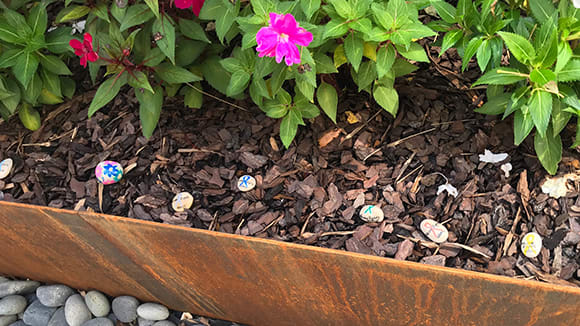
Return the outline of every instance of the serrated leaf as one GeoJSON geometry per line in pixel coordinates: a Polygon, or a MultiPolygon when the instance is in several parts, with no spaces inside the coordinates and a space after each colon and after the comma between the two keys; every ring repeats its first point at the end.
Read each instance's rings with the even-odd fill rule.
{"type": "Polygon", "coordinates": [[[455,29],[457,30],[452,30],[448,32],[444,35],[441,47],[440,56],[450,48],[456,44],[463,36],[463,31],[459,29],[455,29]]]}
{"type": "Polygon", "coordinates": [[[381,78],[390,71],[392,67],[394,62],[395,62],[396,54],[395,50],[391,44],[387,44],[386,46],[380,48],[377,54],[377,61],[376,68],[379,80],[381,78]]]}
{"type": "Polygon", "coordinates": [[[484,40],[480,46],[479,47],[476,54],[477,62],[479,67],[482,72],[486,71],[486,69],[491,58],[492,53],[491,48],[491,46],[489,40],[484,40]]]}
{"type": "Polygon", "coordinates": [[[335,38],[337,38],[343,36],[348,30],[348,24],[343,20],[333,19],[325,25],[325,28],[323,36],[324,39],[335,38]]]}
{"type": "Polygon", "coordinates": [[[121,33],[131,27],[142,24],[153,18],[154,14],[147,5],[143,4],[136,4],[128,7],[127,11],[121,23],[120,28],[121,33]]]}
{"type": "Polygon", "coordinates": [[[152,35],[156,37],[161,36],[161,38],[156,42],[161,51],[170,59],[173,64],[175,64],[175,29],[169,17],[164,15],[162,18],[156,19],[154,23],[152,29],[152,35]]]}
{"type": "Polygon", "coordinates": [[[535,83],[539,85],[540,87],[543,86],[550,81],[555,81],[556,79],[556,74],[550,70],[546,69],[534,69],[530,74],[530,80],[535,83]]]}
{"type": "Polygon", "coordinates": [[[553,175],[557,172],[558,168],[558,164],[562,158],[562,144],[561,139],[559,134],[554,135],[552,128],[548,128],[544,136],[537,132],[534,139],[534,147],[539,160],[548,173],[553,175]]]}
{"type": "Polygon", "coordinates": [[[507,85],[515,83],[519,81],[527,79],[528,75],[522,73],[515,69],[511,68],[502,67],[502,68],[493,69],[486,73],[475,82],[472,87],[479,85],[485,84],[496,85],[507,85]]]}
{"type": "Polygon", "coordinates": [[[155,93],[145,90],[135,89],[135,94],[140,104],[139,115],[141,123],[143,135],[148,139],[152,136],[159,119],[163,102],[163,89],[158,85],[155,89],[155,93]]]}
{"type": "Polygon", "coordinates": [[[382,86],[375,86],[373,93],[373,97],[378,104],[385,110],[390,113],[395,118],[398,110],[399,102],[399,98],[397,93],[395,89],[393,88],[382,86]]]}
{"type": "Polygon", "coordinates": [[[328,117],[336,124],[336,119],[338,100],[338,96],[335,88],[331,85],[322,81],[318,87],[316,95],[319,104],[328,117]]]}
{"type": "Polygon", "coordinates": [[[478,37],[471,39],[468,43],[465,49],[462,59],[462,71],[464,71],[467,67],[471,59],[476,53],[483,41],[482,37],[478,37]]]}
{"type": "Polygon", "coordinates": [[[450,4],[442,0],[431,0],[430,2],[436,10],[439,16],[446,22],[451,24],[456,22],[456,8],[454,7],[450,4]]]}
{"type": "Polygon", "coordinates": [[[552,96],[550,93],[537,89],[533,90],[530,98],[528,102],[529,111],[537,130],[540,135],[544,136],[548,127],[550,120],[552,109],[552,96]]]}
{"type": "Polygon", "coordinates": [[[530,62],[536,57],[536,53],[534,48],[532,44],[525,38],[517,34],[512,33],[508,32],[498,32],[506,44],[507,48],[513,55],[517,60],[525,64],[530,62]]]}
{"type": "Polygon", "coordinates": [[[280,137],[284,146],[288,148],[291,144],[296,135],[298,127],[299,122],[296,118],[296,115],[291,114],[291,110],[282,120],[280,126],[280,137]]]}
{"type": "Polygon", "coordinates": [[[321,0],[303,0],[299,2],[302,10],[306,16],[307,20],[310,20],[315,12],[319,9],[321,4],[321,0]]]}
{"type": "Polygon", "coordinates": [[[128,80],[128,84],[137,90],[139,89],[143,89],[151,93],[155,92],[151,85],[150,84],[147,75],[141,71],[135,71],[127,78],[128,80]]]}
{"type": "Polygon", "coordinates": [[[533,15],[540,23],[544,23],[557,11],[553,5],[551,0],[529,0],[529,5],[533,15]]]}
{"type": "Polygon", "coordinates": [[[534,124],[532,119],[529,113],[525,113],[521,110],[515,111],[514,120],[514,143],[517,147],[522,143],[529,134],[533,128],[534,124]]]}
{"type": "Polygon", "coordinates": [[[395,77],[399,77],[404,76],[413,72],[417,70],[419,68],[418,67],[401,58],[396,58],[394,64],[393,62],[392,70],[395,76],[395,77]]]}
{"type": "Polygon", "coordinates": [[[200,77],[181,67],[175,66],[165,63],[157,66],[156,71],[157,75],[164,81],[171,84],[177,84],[198,81],[202,79],[200,77]]]}
{"type": "Polygon", "coordinates": [[[551,117],[554,134],[558,134],[565,128],[569,121],[572,116],[570,113],[564,110],[565,106],[557,97],[553,97],[552,112],[551,117]]]}
{"type": "Polygon", "coordinates": [[[101,84],[97,90],[93,99],[89,107],[88,114],[89,119],[94,113],[114,99],[119,92],[121,87],[127,83],[127,78],[125,73],[118,78],[115,76],[111,77],[101,84]]]}
{"type": "Polygon", "coordinates": [[[573,54],[572,50],[568,42],[560,42],[558,45],[558,53],[556,63],[555,71],[557,74],[567,65],[573,54]]]}
{"type": "Polygon", "coordinates": [[[501,95],[490,97],[488,96],[487,102],[481,107],[474,110],[475,112],[488,115],[498,115],[504,113],[507,107],[511,94],[507,93],[502,93],[501,95]]]}
{"type": "Polygon", "coordinates": [[[191,39],[196,40],[202,41],[207,43],[211,43],[200,24],[192,20],[180,19],[179,22],[180,30],[182,34],[191,39]]]}
{"type": "MultiPolygon", "coordinates": [[[[184,96],[184,103],[187,107],[192,108],[198,109],[202,107],[203,101],[203,94],[201,93],[196,89],[192,87],[185,87],[183,88],[184,96]]],[[[199,89],[201,89],[201,84],[196,82],[195,86],[199,89]]]]}
{"type": "Polygon", "coordinates": [[[568,61],[568,63],[557,73],[557,77],[558,81],[563,82],[573,81],[580,80],[580,59],[572,59],[568,61]]]}
{"type": "Polygon", "coordinates": [[[347,37],[344,42],[344,48],[346,56],[348,60],[352,65],[355,71],[359,71],[358,70],[362,60],[364,48],[364,41],[356,36],[351,32],[347,37]]]}
{"type": "Polygon", "coordinates": [[[245,71],[241,70],[233,72],[225,94],[228,96],[233,96],[242,93],[246,88],[250,80],[251,75],[245,71]]]}
{"type": "Polygon", "coordinates": [[[398,53],[409,60],[413,61],[422,62],[429,62],[429,60],[425,51],[422,46],[416,43],[411,43],[407,48],[403,46],[396,46],[398,53]]]}

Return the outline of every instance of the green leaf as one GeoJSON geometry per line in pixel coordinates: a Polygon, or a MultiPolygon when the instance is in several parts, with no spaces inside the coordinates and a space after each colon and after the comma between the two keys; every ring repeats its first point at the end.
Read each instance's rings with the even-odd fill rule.
{"type": "Polygon", "coordinates": [[[395,62],[396,54],[395,50],[391,44],[387,44],[386,46],[380,48],[377,54],[377,59],[376,68],[379,80],[381,78],[390,71],[392,67],[394,62],[395,62]]]}
{"type": "Polygon", "coordinates": [[[151,93],[155,92],[149,82],[147,75],[141,71],[135,71],[127,78],[128,80],[128,84],[134,88],[136,89],[136,93],[137,93],[139,89],[143,89],[151,93]]]}
{"type": "Polygon", "coordinates": [[[90,12],[90,8],[87,6],[78,6],[74,5],[76,6],[70,6],[65,8],[58,13],[55,19],[55,23],[60,23],[77,20],[85,16],[90,12]]]}
{"type": "Polygon", "coordinates": [[[344,47],[346,56],[349,61],[352,65],[355,71],[358,71],[360,64],[362,60],[364,47],[364,41],[353,34],[355,33],[350,33],[346,38],[344,42],[344,47]]]}
{"type": "Polygon", "coordinates": [[[23,103],[19,111],[19,117],[23,125],[28,129],[34,131],[40,128],[41,124],[40,114],[28,103],[23,103]]]}
{"type": "Polygon", "coordinates": [[[528,112],[523,112],[523,110],[519,110],[515,112],[514,119],[514,143],[517,147],[522,143],[532,130],[534,126],[533,120],[528,112]]]}
{"type": "Polygon", "coordinates": [[[319,9],[321,4],[321,0],[303,0],[299,2],[302,10],[306,16],[307,20],[310,20],[315,12],[319,9]]]}
{"type": "MultiPolygon", "coordinates": [[[[204,78],[213,88],[217,90],[223,94],[225,94],[229,83],[231,74],[223,68],[219,62],[219,58],[215,56],[209,58],[202,63],[201,68],[204,78]]],[[[279,65],[280,67],[283,65],[279,65]]]]}
{"type": "Polygon", "coordinates": [[[395,118],[398,110],[399,102],[399,98],[397,93],[395,89],[383,86],[375,86],[373,93],[373,96],[376,102],[384,109],[388,112],[395,118]]]}
{"type": "Polygon", "coordinates": [[[572,57],[573,53],[569,43],[567,42],[560,42],[558,45],[558,52],[555,70],[555,72],[559,74],[559,73],[567,64],[572,57]]]}
{"type": "Polygon", "coordinates": [[[501,32],[497,32],[502,38],[506,44],[509,50],[517,60],[525,64],[530,62],[536,57],[536,53],[532,44],[525,38],[517,34],[512,33],[508,32],[501,32]]]}
{"type": "MultiPolygon", "coordinates": [[[[133,5],[128,8],[125,16],[124,16],[120,26],[120,31],[122,32],[126,30],[131,27],[142,24],[154,17],[154,14],[147,5],[143,4],[136,4],[138,5],[133,5]]],[[[158,18],[157,21],[158,21],[162,18],[158,18]]]]}
{"type": "Polygon", "coordinates": [[[2,99],[2,103],[8,110],[12,115],[16,110],[21,101],[21,90],[19,86],[18,87],[18,82],[11,78],[6,80],[6,89],[12,93],[13,95],[9,97],[2,99]]]}
{"type": "Polygon", "coordinates": [[[95,15],[108,23],[111,23],[109,16],[108,9],[107,5],[104,3],[99,3],[101,4],[97,4],[91,11],[91,13],[95,15]]]}
{"type": "Polygon", "coordinates": [[[299,122],[296,118],[296,115],[290,114],[291,110],[282,120],[280,126],[280,137],[285,147],[288,148],[291,144],[296,135],[299,122]]]}
{"type": "Polygon", "coordinates": [[[245,71],[241,70],[233,72],[226,92],[226,96],[233,96],[242,93],[247,87],[251,77],[251,75],[245,71]]]}
{"type": "Polygon", "coordinates": [[[430,2],[436,10],[439,16],[446,22],[451,24],[456,22],[456,8],[454,7],[450,4],[442,0],[431,0],[430,2]]]}
{"type": "Polygon", "coordinates": [[[42,88],[46,89],[55,96],[60,98],[61,96],[62,98],[61,83],[60,78],[55,74],[46,70],[47,69],[40,69],[40,75],[42,82],[42,88]]]}
{"type": "Polygon", "coordinates": [[[498,115],[504,113],[507,107],[511,94],[507,93],[503,93],[500,95],[491,97],[491,99],[488,95],[488,101],[481,107],[474,110],[475,112],[488,115],[498,115]]]}
{"type": "Polygon", "coordinates": [[[286,104],[282,103],[277,99],[273,99],[275,100],[270,100],[266,101],[263,107],[264,110],[267,116],[274,119],[281,118],[287,115],[289,110],[289,106],[286,104]]]}
{"type": "Polygon", "coordinates": [[[564,110],[565,106],[559,99],[558,97],[553,97],[552,112],[551,116],[552,118],[552,125],[554,134],[558,134],[565,128],[569,121],[572,115],[568,112],[564,110]]]}
{"type": "Polygon", "coordinates": [[[559,134],[554,134],[551,127],[546,130],[545,136],[540,134],[541,133],[536,133],[534,140],[534,145],[536,153],[542,165],[546,170],[549,174],[553,175],[557,172],[558,168],[558,164],[562,158],[562,144],[561,139],[559,134]]]}
{"type": "Polygon", "coordinates": [[[448,32],[444,35],[441,47],[440,56],[446,51],[453,46],[461,39],[463,35],[463,31],[459,29],[455,29],[457,30],[452,30],[448,32]]]}
{"type": "Polygon", "coordinates": [[[558,72],[557,77],[558,81],[563,82],[573,81],[580,80],[580,59],[571,59],[573,60],[569,60],[567,64],[558,72]]]}
{"type": "Polygon", "coordinates": [[[37,56],[33,53],[25,51],[22,55],[16,59],[16,62],[12,69],[15,76],[25,88],[28,86],[34,75],[36,71],[39,64],[39,60],[37,56]]]}
{"type": "Polygon", "coordinates": [[[32,30],[33,35],[42,35],[46,32],[47,26],[47,13],[45,5],[42,3],[37,3],[31,10],[27,20],[28,25],[32,30]]]}
{"type": "Polygon", "coordinates": [[[514,112],[520,109],[527,99],[529,95],[529,91],[530,87],[526,85],[519,88],[514,91],[510,96],[510,100],[502,118],[502,120],[504,119],[514,112]]]}
{"type": "Polygon", "coordinates": [[[476,54],[477,62],[479,67],[482,72],[486,71],[486,69],[491,58],[492,53],[491,48],[491,46],[489,40],[484,40],[480,46],[477,51],[477,56],[476,54]]]}
{"type": "Polygon", "coordinates": [[[181,33],[190,39],[202,41],[207,43],[211,43],[200,24],[192,20],[180,19],[179,21],[179,25],[181,33]]]}
{"type": "Polygon", "coordinates": [[[0,56],[0,69],[10,67],[15,65],[18,58],[23,54],[23,50],[21,49],[11,49],[9,50],[3,51],[1,55],[0,56]]]}
{"type": "MultiPolygon", "coordinates": [[[[185,87],[183,88],[184,96],[184,103],[187,107],[192,108],[198,109],[202,107],[203,101],[203,95],[199,91],[192,87],[185,87]]],[[[193,84],[199,89],[201,89],[201,85],[202,84],[198,83],[193,84]]]]}
{"type": "Polygon", "coordinates": [[[545,23],[556,11],[555,7],[552,4],[552,0],[529,0],[529,5],[533,15],[540,23],[545,23]]]}
{"type": "Polygon", "coordinates": [[[544,136],[548,127],[550,120],[552,109],[552,95],[549,93],[538,89],[533,90],[530,98],[528,102],[529,111],[537,130],[540,135],[544,136]]]}
{"type": "Polygon", "coordinates": [[[377,78],[376,65],[374,61],[366,61],[361,64],[360,71],[356,74],[356,78],[355,80],[358,86],[358,91],[365,90],[371,85],[373,81],[377,78]]]}
{"type": "Polygon", "coordinates": [[[173,64],[175,64],[175,29],[173,24],[168,16],[164,15],[162,18],[156,19],[153,24],[152,31],[152,36],[161,36],[161,38],[156,42],[161,51],[170,59],[173,64]]]}
{"type": "Polygon", "coordinates": [[[49,55],[44,55],[40,56],[40,62],[43,67],[49,71],[58,75],[72,75],[72,73],[63,61],[59,58],[55,56],[49,55]]]}
{"type": "Polygon", "coordinates": [[[198,81],[202,79],[200,77],[183,68],[165,63],[158,65],[156,71],[157,75],[164,81],[171,84],[177,84],[198,81]]]}
{"type": "Polygon", "coordinates": [[[470,40],[465,49],[462,60],[462,71],[464,71],[467,67],[471,59],[476,53],[483,41],[483,37],[477,37],[470,40]]]}
{"type": "Polygon", "coordinates": [[[60,78],[62,92],[64,96],[70,99],[72,99],[76,89],[76,85],[74,81],[70,78],[62,77],[64,78],[60,78]]]}
{"type": "Polygon", "coordinates": [[[493,69],[486,73],[475,82],[472,87],[479,85],[485,84],[496,85],[507,85],[515,83],[519,81],[527,79],[528,75],[522,73],[515,69],[511,68],[501,67],[502,68],[493,69]]]}
{"type": "Polygon", "coordinates": [[[331,85],[322,81],[317,90],[317,99],[319,104],[328,117],[336,124],[336,120],[338,100],[338,96],[335,88],[331,85]]]}
{"type": "Polygon", "coordinates": [[[27,102],[33,105],[36,105],[39,96],[43,87],[41,78],[40,78],[38,73],[35,73],[28,86],[28,87],[23,90],[22,94],[23,102],[27,102]]]}
{"type": "Polygon", "coordinates": [[[325,54],[321,54],[317,53],[314,58],[317,70],[317,73],[322,74],[324,74],[337,73],[338,71],[335,66],[331,58],[325,54]]]}
{"type": "Polygon", "coordinates": [[[547,22],[542,25],[539,30],[537,35],[534,40],[534,46],[537,51],[537,57],[535,61],[540,64],[544,67],[550,67],[554,63],[558,56],[558,48],[556,24],[551,17],[547,22]]]}
{"type": "Polygon", "coordinates": [[[144,0],[145,2],[149,7],[154,14],[155,16],[159,17],[159,7],[158,0],[144,0]]]}
{"type": "Polygon", "coordinates": [[[415,23],[408,23],[393,31],[390,36],[393,43],[398,44],[407,45],[411,43],[412,41],[431,36],[435,35],[436,33],[428,27],[419,22],[415,23]]]}
{"type": "Polygon", "coordinates": [[[534,69],[530,74],[530,80],[535,83],[539,86],[544,86],[547,82],[556,80],[556,74],[550,70],[546,69],[534,69]]]}
{"type": "Polygon", "coordinates": [[[348,30],[348,25],[345,20],[333,19],[325,25],[325,29],[324,31],[323,38],[326,39],[337,38],[343,36],[348,30]]]}
{"type": "Polygon", "coordinates": [[[19,44],[24,42],[24,38],[23,38],[15,32],[13,27],[6,23],[7,22],[0,21],[0,40],[10,43],[14,43],[19,44]]]}
{"type": "Polygon", "coordinates": [[[424,62],[429,62],[429,60],[425,51],[422,46],[416,43],[411,43],[407,48],[403,46],[397,45],[396,47],[399,54],[408,59],[413,61],[424,62]]]}
{"type": "Polygon", "coordinates": [[[139,115],[141,123],[143,134],[148,140],[151,137],[157,125],[160,115],[163,102],[163,89],[158,85],[155,89],[155,93],[140,89],[135,89],[135,94],[140,104],[139,115]]]}
{"type": "Polygon", "coordinates": [[[67,27],[59,27],[52,31],[47,33],[46,38],[46,48],[54,54],[60,54],[64,53],[71,52],[71,47],[69,46],[69,42],[72,38],[71,33],[73,28],[67,27]]]}
{"type": "Polygon", "coordinates": [[[114,99],[119,92],[121,87],[127,83],[127,78],[126,73],[117,78],[117,75],[111,77],[101,84],[97,90],[93,99],[89,107],[88,114],[89,119],[94,113],[114,99]]]}
{"type": "Polygon", "coordinates": [[[332,4],[336,11],[341,17],[345,19],[350,19],[355,17],[352,17],[353,11],[353,9],[350,3],[345,0],[329,0],[328,2],[332,4]]]}
{"type": "Polygon", "coordinates": [[[394,63],[392,67],[395,77],[399,77],[404,76],[417,70],[419,68],[403,59],[397,58],[396,58],[394,63]]]}

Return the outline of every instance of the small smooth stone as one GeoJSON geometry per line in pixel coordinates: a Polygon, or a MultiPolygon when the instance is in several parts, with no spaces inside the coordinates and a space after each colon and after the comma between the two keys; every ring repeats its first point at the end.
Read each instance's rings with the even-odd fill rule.
{"type": "Polygon", "coordinates": [[[448,240],[449,233],[446,227],[440,223],[431,219],[424,219],[420,225],[421,231],[432,241],[438,243],[442,243],[448,240]]]}
{"type": "Polygon", "coordinates": [[[67,299],[65,305],[65,319],[69,326],[80,326],[87,321],[91,319],[91,313],[84,301],[83,297],[79,294],[74,294],[67,299]]]}
{"type": "Polygon", "coordinates": [[[176,326],[176,324],[171,321],[167,320],[163,320],[161,321],[157,321],[157,322],[152,325],[154,326],[176,326]]]}
{"type": "Polygon", "coordinates": [[[530,258],[534,258],[538,256],[541,250],[542,246],[542,237],[538,233],[534,232],[530,232],[525,235],[522,239],[521,246],[521,250],[526,257],[530,258]]]}
{"type": "Polygon", "coordinates": [[[110,304],[108,299],[105,295],[98,291],[89,291],[84,298],[86,304],[91,313],[96,317],[106,317],[110,312],[110,304]]]}
{"type": "Polygon", "coordinates": [[[23,312],[26,308],[27,304],[27,301],[25,297],[18,295],[10,295],[5,297],[0,300],[0,315],[16,315],[23,312]]]}
{"type": "Polygon", "coordinates": [[[121,164],[117,162],[113,161],[104,161],[99,163],[95,169],[95,175],[98,181],[104,185],[114,184],[118,182],[122,179],[123,175],[123,168],[121,164]]]}
{"type": "Polygon", "coordinates": [[[172,207],[174,211],[178,212],[182,212],[186,209],[188,209],[192,207],[194,200],[193,196],[190,193],[186,192],[182,192],[180,193],[179,193],[173,198],[172,203],[172,207]]]}
{"type": "Polygon", "coordinates": [[[10,173],[12,169],[13,165],[13,160],[10,158],[8,158],[0,162],[0,180],[6,178],[10,173]]]}
{"type": "Polygon", "coordinates": [[[36,295],[38,299],[44,305],[50,307],[58,307],[63,306],[68,298],[76,292],[73,289],[65,285],[59,284],[40,286],[36,291],[36,295]]]}
{"type": "Polygon", "coordinates": [[[28,326],[21,320],[17,320],[17,321],[10,324],[9,326],[28,326]]]}
{"type": "Polygon", "coordinates": [[[10,281],[11,280],[5,277],[1,276],[0,277],[0,283],[2,283],[10,281]]]}
{"type": "Polygon", "coordinates": [[[6,282],[0,283],[0,298],[10,295],[21,294],[26,294],[33,293],[40,285],[40,283],[35,281],[10,281],[6,282]]]}
{"type": "Polygon", "coordinates": [[[47,326],[52,316],[58,308],[44,306],[38,299],[29,305],[25,311],[23,316],[23,320],[27,325],[32,326],[47,326]]]}
{"type": "Polygon", "coordinates": [[[169,316],[169,312],[168,308],[160,304],[154,303],[145,303],[140,305],[137,309],[137,313],[139,317],[149,320],[155,321],[167,319],[169,316]]]}
{"type": "Polygon", "coordinates": [[[255,178],[249,175],[244,175],[239,178],[237,182],[237,186],[240,191],[246,192],[251,190],[255,188],[256,184],[256,182],[255,178]]]}
{"type": "Polygon", "coordinates": [[[57,310],[52,316],[47,326],[68,326],[67,322],[66,322],[64,306],[57,309],[57,310]]]}
{"type": "Polygon", "coordinates": [[[0,326],[7,326],[17,321],[17,316],[15,315],[9,315],[7,316],[0,316],[0,326]]]}
{"type": "Polygon", "coordinates": [[[378,223],[383,221],[384,217],[384,213],[380,207],[372,205],[366,205],[361,208],[360,212],[360,216],[363,221],[370,223],[378,223]]]}
{"type": "Polygon", "coordinates": [[[138,326],[152,326],[157,321],[145,319],[141,317],[139,317],[137,318],[138,324],[137,322],[138,326]]]}
{"type": "Polygon", "coordinates": [[[82,326],[114,326],[113,322],[109,319],[104,317],[98,317],[100,318],[95,318],[88,321],[82,324],[82,326]]]}
{"type": "Polygon", "coordinates": [[[134,322],[137,318],[137,309],[139,305],[139,301],[135,298],[131,296],[119,296],[112,301],[112,308],[113,312],[118,320],[124,323],[134,322]]]}

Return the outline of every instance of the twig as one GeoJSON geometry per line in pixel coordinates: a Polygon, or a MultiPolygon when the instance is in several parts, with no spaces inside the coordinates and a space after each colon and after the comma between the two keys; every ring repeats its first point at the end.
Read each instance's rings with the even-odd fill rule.
{"type": "Polygon", "coordinates": [[[191,149],[178,149],[178,153],[188,153],[199,152],[210,153],[218,155],[223,157],[224,155],[218,152],[209,150],[201,149],[189,148],[191,149]]]}
{"type": "Polygon", "coordinates": [[[326,232],[319,235],[319,237],[329,236],[336,235],[350,235],[355,233],[355,231],[334,231],[332,232],[326,232]]]}
{"type": "Polygon", "coordinates": [[[359,132],[365,127],[381,113],[381,111],[377,111],[375,114],[361,125],[356,128],[350,133],[345,136],[342,140],[341,143],[345,141],[346,140],[350,139],[359,132]]]}
{"type": "Polygon", "coordinates": [[[406,137],[390,143],[386,146],[389,147],[394,147],[398,145],[407,140],[417,136],[431,132],[435,130],[436,130],[436,128],[433,128],[426,130],[406,137]]]}
{"type": "Polygon", "coordinates": [[[229,102],[211,94],[204,91],[198,88],[190,83],[187,83],[185,84],[202,94],[210,97],[223,103],[231,106],[235,108],[240,109],[244,111],[249,112],[249,110],[236,104],[229,102]]]}
{"type": "Polygon", "coordinates": [[[44,142],[42,143],[37,143],[25,144],[21,144],[22,147],[36,146],[43,147],[50,147],[54,145],[50,142],[44,142]]]}
{"type": "Polygon", "coordinates": [[[284,214],[280,214],[280,216],[273,221],[271,222],[261,231],[259,232],[265,232],[270,228],[279,222],[284,216],[284,214]]]}
{"type": "Polygon", "coordinates": [[[399,180],[408,167],[411,162],[415,156],[416,154],[416,152],[413,152],[409,158],[405,161],[395,181],[397,184],[399,180]]]}
{"type": "Polygon", "coordinates": [[[301,229],[301,231],[299,235],[299,237],[302,237],[303,233],[304,233],[307,226],[311,218],[315,213],[316,212],[311,212],[313,213],[309,214],[304,224],[301,229]]]}

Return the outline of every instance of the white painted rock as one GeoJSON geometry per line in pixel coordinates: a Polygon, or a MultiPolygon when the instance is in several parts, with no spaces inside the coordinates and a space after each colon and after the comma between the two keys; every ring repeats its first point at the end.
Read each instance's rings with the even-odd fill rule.
{"type": "Polygon", "coordinates": [[[118,163],[114,161],[104,161],[99,163],[95,169],[95,176],[99,182],[105,185],[113,184],[118,182],[122,179],[123,175],[123,167],[118,163]]]}
{"type": "Polygon", "coordinates": [[[180,192],[182,193],[178,193],[173,199],[172,202],[172,206],[173,210],[177,212],[181,212],[192,207],[194,200],[193,196],[190,193],[186,192],[180,192]]]}
{"type": "Polygon", "coordinates": [[[446,227],[440,223],[434,220],[430,219],[424,219],[420,225],[421,230],[430,240],[434,242],[441,243],[445,242],[448,238],[449,233],[446,227]]]}
{"type": "Polygon", "coordinates": [[[527,258],[533,258],[538,256],[541,250],[542,246],[542,238],[538,233],[534,232],[530,232],[525,235],[522,239],[521,246],[521,250],[527,258]]]}
{"type": "Polygon", "coordinates": [[[237,185],[239,190],[245,192],[249,191],[255,188],[256,184],[256,182],[255,178],[249,175],[244,175],[238,179],[237,185]]]}
{"type": "Polygon", "coordinates": [[[0,162],[0,179],[3,179],[7,177],[10,173],[12,169],[13,165],[13,160],[10,158],[8,158],[0,162]]]}
{"type": "Polygon", "coordinates": [[[361,208],[360,212],[360,216],[363,221],[370,223],[375,223],[382,222],[384,218],[384,214],[381,208],[377,206],[373,205],[366,205],[361,208]]]}

